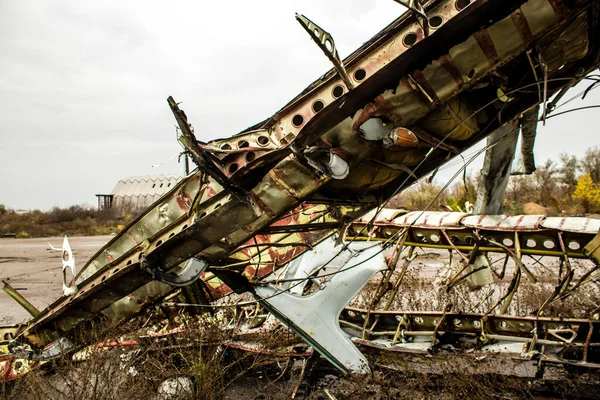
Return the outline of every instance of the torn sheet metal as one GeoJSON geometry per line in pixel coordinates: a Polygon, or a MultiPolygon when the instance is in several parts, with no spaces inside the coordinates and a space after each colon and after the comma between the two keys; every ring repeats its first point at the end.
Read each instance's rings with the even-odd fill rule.
{"type": "MultiPolygon", "coordinates": [[[[264,306],[338,368],[344,372],[349,371],[360,373],[369,371],[368,363],[362,354],[352,343],[341,329],[337,321],[340,313],[346,305],[363,287],[374,274],[387,268],[381,246],[372,245],[362,250],[357,254],[344,249],[342,245],[338,246],[332,246],[332,241],[321,244],[331,254],[345,252],[348,259],[328,282],[324,284],[324,288],[305,296],[289,293],[272,285],[266,286],[260,286],[255,289],[257,296],[261,299],[264,306]]],[[[305,260],[310,266],[306,270],[313,271],[326,265],[319,257],[305,260]]]]}
{"type": "Polygon", "coordinates": [[[313,249],[305,253],[296,259],[290,262],[282,269],[265,281],[277,283],[280,280],[285,282],[280,285],[292,294],[298,295],[302,295],[307,285],[311,283],[310,278],[317,276],[319,271],[326,273],[330,273],[338,271],[348,265],[358,249],[354,246],[349,246],[349,250],[343,251],[342,246],[336,246],[337,238],[328,238],[313,249]]]}
{"type": "Polygon", "coordinates": [[[600,218],[576,217],[547,217],[541,221],[540,226],[547,229],[552,229],[576,233],[594,234],[600,232],[600,218]]]}
{"type": "Polygon", "coordinates": [[[510,176],[510,168],[514,158],[518,136],[518,128],[512,124],[507,124],[492,133],[487,139],[487,143],[488,149],[486,150],[477,192],[477,196],[474,214],[503,214],[503,209],[504,197],[510,176]]]}
{"type": "MultiPolygon", "coordinates": [[[[330,205],[305,203],[288,213],[283,215],[270,226],[271,232],[260,233],[240,246],[230,257],[227,263],[239,266],[243,270],[242,275],[250,281],[255,282],[277,271],[306,252],[316,247],[320,242],[337,233],[343,225],[343,221],[349,221],[364,213],[365,209],[358,207],[352,207],[344,206],[334,207],[330,205]]],[[[217,299],[232,292],[226,285],[211,272],[205,272],[201,278],[206,284],[212,296],[217,299]]]]}
{"type": "Polygon", "coordinates": [[[599,362],[586,362],[584,358],[585,348],[599,340],[600,322],[577,319],[557,319],[542,317],[538,318],[455,313],[429,312],[396,312],[368,311],[363,309],[347,308],[342,312],[341,319],[345,330],[352,331],[354,327],[362,326],[366,318],[369,326],[377,320],[376,330],[367,330],[365,339],[355,337],[354,342],[360,344],[362,349],[369,348],[388,353],[387,358],[395,352],[405,352],[415,354],[432,354],[439,350],[440,346],[432,345],[433,338],[438,337],[442,346],[446,343],[452,343],[452,352],[464,352],[477,356],[484,354],[501,354],[529,362],[536,360],[537,365],[557,363],[573,366],[588,366],[595,369],[600,368],[599,362]],[[544,332],[544,338],[540,337],[536,332],[544,332]],[[529,350],[535,345],[536,352],[529,350]],[[566,349],[571,349],[568,355],[566,349]],[[436,326],[443,329],[436,330],[436,326]]]}

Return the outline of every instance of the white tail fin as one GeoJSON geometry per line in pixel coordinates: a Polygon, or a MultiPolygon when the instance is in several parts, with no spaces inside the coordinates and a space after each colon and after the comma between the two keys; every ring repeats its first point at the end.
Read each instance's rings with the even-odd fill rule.
{"type": "MultiPolygon", "coordinates": [[[[63,292],[65,296],[71,295],[77,292],[78,289],[74,283],[74,279],[76,272],[75,263],[75,259],[68,240],[66,234],[63,241],[62,250],[62,254],[61,258],[62,260],[63,282],[63,292]],[[72,286],[67,285],[66,268],[70,268],[72,274],[73,280],[71,283],[72,286]]],[[[50,245],[52,249],[56,249],[51,245],[50,245]]]]}

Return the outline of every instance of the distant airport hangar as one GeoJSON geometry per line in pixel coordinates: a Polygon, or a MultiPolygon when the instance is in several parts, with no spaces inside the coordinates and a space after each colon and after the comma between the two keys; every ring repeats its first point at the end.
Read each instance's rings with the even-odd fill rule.
{"type": "Polygon", "coordinates": [[[162,175],[142,176],[133,176],[119,180],[110,194],[96,194],[98,201],[98,209],[116,208],[129,210],[142,209],[148,207],[180,181],[183,179],[183,176],[160,174],[162,175]]]}

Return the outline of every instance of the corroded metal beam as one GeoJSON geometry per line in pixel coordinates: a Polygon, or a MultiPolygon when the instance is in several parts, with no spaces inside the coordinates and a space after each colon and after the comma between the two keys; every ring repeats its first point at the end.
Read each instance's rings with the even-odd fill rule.
{"type": "Polygon", "coordinates": [[[22,295],[7,282],[3,280],[3,290],[21,306],[33,317],[35,317],[39,314],[39,310],[32,304],[22,295]]]}
{"type": "Polygon", "coordinates": [[[572,258],[591,258],[584,249],[594,238],[600,230],[600,219],[584,217],[548,217],[541,215],[518,215],[514,216],[498,215],[473,215],[457,212],[438,212],[426,211],[404,212],[400,210],[384,209],[378,214],[370,212],[352,224],[346,234],[346,240],[364,240],[385,241],[398,236],[402,230],[409,229],[405,246],[411,246],[451,250],[470,251],[475,249],[477,234],[488,239],[488,243],[479,246],[480,251],[505,253],[505,248],[490,244],[489,240],[514,249],[518,244],[520,253],[544,256],[562,257],[565,253],[559,245],[562,239],[567,245],[566,254],[572,258]],[[515,242],[514,232],[518,232],[518,243],[515,242]]]}
{"type": "MultiPolygon", "coordinates": [[[[589,7],[591,0],[477,0],[465,8],[450,0],[427,1],[422,7],[431,24],[426,29],[408,12],[342,62],[353,85],[347,83],[333,69],[267,120],[231,138],[195,144],[190,126],[173,100],[170,104],[199,167],[126,227],[86,263],[76,277],[79,293],[61,298],[34,318],[17,340],[40,350],[60,337],[70,337],[84,345],[90,325],[100,329],[135,314],[174,289],[155,281],[156,272],[177,273],[189,258],[198,257],[211,265],[213,278],[202,277],[214,293],[226,293],[210,283],[223,270],[249,281],[249,266],[239,246],[250,246],[259,236],[297,234],[303,238],[298,243],[310,246],[349,224],[347,217],[370,209],[450,158],[445,141],[461,152],[541,101],[530,89],[539,84],[530,68],[522,68],[528,49],[536,45],[543,54],[549,79],[543,84],[549,96],[572,82],[573,77],[597,66],[597,10],[589,7]],[[278,221],[314,198],[329,199],[325,218],[318,230],[309,232],[306,223],[299,220],[287,229],[277,227],[278,221]],[[368,140],[360,135],[360,127],[373,118],[407,132],[426,132],[421,136],[440,139],[406,143],[396,140],[368,140]],[[566,52],[556,39],[566,34],[577,38],[582,51],[566,52]],[[499,108],[498,90],[515,100],[499,108]],[[344,166],[342,174],[331,164],[344,166]]],[[[298,248],[290,242],[288,247],[260,248],[259,257],[266,251],[273,253],[268,265],[275,269],[279,252],[293,258],[298,248]]],[[[253,266],[255,272],[262,270],[261,258],[253,266]]]]}

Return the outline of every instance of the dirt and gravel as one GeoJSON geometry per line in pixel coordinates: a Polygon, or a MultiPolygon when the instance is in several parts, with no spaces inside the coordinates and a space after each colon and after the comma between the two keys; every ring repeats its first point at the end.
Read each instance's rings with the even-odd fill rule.
{"type": "MultiPolygon", "coordinates": [[[[41,310],[61,296],[62,292],[62,273],[61,252],[50,250],[49,242],[56,248],[61,248],[63,237],[51,237],[49,238],[36,238],[24,239],[4,238],[0,239],[0,278],[7,282],[21,293],[36,307],[41,310]]],[[[112,238],[112,236],[89,236],[85,237],[73,237],[69,238],[77,267],[81,267],[96,251],[112,238]]],[[[4,292],[0,292],[0,325],[6,325],[24,322],[30,318],[28,313],[4,292]]]]}

